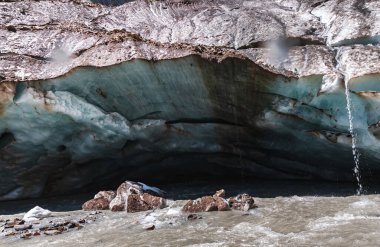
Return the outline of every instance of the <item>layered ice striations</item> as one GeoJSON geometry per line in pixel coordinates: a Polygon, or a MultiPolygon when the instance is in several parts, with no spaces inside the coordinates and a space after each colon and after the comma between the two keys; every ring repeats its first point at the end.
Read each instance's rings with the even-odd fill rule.
{"type": "Polygon", "coordinates": [[[127,179],[157,183],[161,183],[193,178],[208,179],[218,177],[231,179],[245,177],[292,179],[317,179],[358,182],[362,191],[361,182],[378,181],[380,154],[380,86],[379,3],[375,1],[309,1],[189,1],[116,1],[67,0],[61,1],[4,1],[0,3],[0,55],[0,200],[63,194],[112,187],[127,179]],[[355,176],[352,176],[352,152],[355,158],[355,176]],[[363,163],[359,168],[359,149],[363,163]]]}
{"type": "MultiPolygon", "coordinates": [[[[105,68],[81,68],[67,76],[50,80],[30,82],[26,85],[12,86],[13,83],[3,84],[13,89],[6,93],[0,127],[4,135],[2,143],[1,187],[4,199],[44,195],[77,191],[126,178],[132,178],[157,182],[170,181],[194,174],[211,174],[215,176],[239,176],[242,166],[246,175],[266,178],[337,179],[347,181],[352,179],[349,164],[352,160],[350,152],[352,134],[348,132],[345,90],[344,85],[339,85],[332,91],[320,93],[325,79],[321,76],[290,78],[269,72],[250,61],[230,58],[219,63],[196,56],[189,56],[180,59],[155,62],[137,60],[105,68]]],[[[366,99],[359,99],[355,101],[356,112],[350,114],[351,124],[364,127],[355,120],[366,118],[370,112],[362,111],[368,103],[366,99]]],[[[362,148],[369,144],[368,157],[374,168],[377,161],[374,142],[368,143],[364,142],[362,148]]],[[[372,134],[366,129],[360,129],[365,133],[372,134]]]]}

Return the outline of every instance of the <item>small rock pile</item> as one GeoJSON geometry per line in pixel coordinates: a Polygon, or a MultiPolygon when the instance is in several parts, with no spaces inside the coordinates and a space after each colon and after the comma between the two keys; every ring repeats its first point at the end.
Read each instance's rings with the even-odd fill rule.
{"type": "Polygon", "coordinates": [[[0,219],[0,236],[8,237],[9,236],[19,236],[20,238],[27,239],[38,236],[45,235],[57,235],[66,232],[74,230],[78,230],[82,228],[85,223],[90,223],[96,220],[95,214],[99,212],[93,212],[87,216],[78,220],[70,219],[63,219],[59,217],[54,217],[52,220],[44,222],[39,218],[34,219],[31,221],[25,221],[27,220],[17,218],[13,219],[0,219]]]}
{"type": "Polygon", "coordinates": [[[96,194],[94,198],[84,203],[82,207],[85,210],[105,210],[109,209],[112,211],[126,211],[130,213],[137,212],[145,211],[153,209],[161,209],[166,207],[166,199],[163,198],[164,192],[159,189],[155,187],[148,186],[142,183],[138,183],[130,181],[126,181],[119,186],[116,192],[110,191],[102,191],[96,194]]]}
{"type": "Polygon", "coordinates": [[[235,197],[230,197],[232,198],[225,199],[225,193],[224,189],[218,191],[212,196],[206,196],[199,198],[195,200],[190,200],[183,206],[182,211],[188,213],[208,212],[213,211],[227,211],[232,209],[237,210],[243,211],[247,211],[256,207],[254,203],[254,199],[250,195],[246,194],[240,194],[235,197]]]}

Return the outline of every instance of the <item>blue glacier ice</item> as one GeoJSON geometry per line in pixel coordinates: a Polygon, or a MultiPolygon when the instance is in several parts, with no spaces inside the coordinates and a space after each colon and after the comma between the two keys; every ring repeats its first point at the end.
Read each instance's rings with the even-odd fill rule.
{"type": "MultiPolygon", "coordinates": [[[[353,181],[352,170],[351,137],[347,112],[344,84],[330,91],[320,92],[323,85],[323,74],[296,78],[274,74],[247,60],[229,58],[220,63],[195,56],[158,61],[135,60],[103,68],[83,67],[55,79],[14,83],[3,83],[0,95],[1,110],[0,133],[0,190],[1,199],[6,199],[66,193],[118,182],[126,178],[159,182],[179,180],[192,174],[208,174],[215,177],[240,173],[239,169],[243,169],[247,176],[268,178],[321,179],[345,181],[353,181]]],[[[377,123],[380,119],[380,102],[376,93],[359,93],[359,91],[377,91],[376,83],[379,77],[372,76],[354,79],[350,83],[350,92],[355,132],[357,136],[357,147],[365,156],[366,166],[361,176],[375,178],[380,173],[376,165],[379,160],[379,133],[377,123]]]]}

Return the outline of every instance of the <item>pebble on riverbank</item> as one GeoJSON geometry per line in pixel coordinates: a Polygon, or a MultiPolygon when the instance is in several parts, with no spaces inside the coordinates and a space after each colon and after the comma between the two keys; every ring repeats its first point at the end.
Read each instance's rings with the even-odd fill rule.
{"type": "Polygon", "coordinates": [[[0,219],[0,237],[11,237],[9,236],[19,237],[22,239],[29,239],[33,237],[42,236],[46,235],[47,236],[57,235],[66,232],[82,229],[84,225],[96,221],[97,217],[96,215],[102,213],[97,211],[93,211],[85,215],[76,216],[72,216],[59,213],[53,215],[51,211],[42,208],[38,206],[36,206],[24,214],[23,218],[0,219]]]}
{"type": "Polygon", "coordinates": [[[93,214],[91,214],[77,220],[73,219],[64,219],[59,217],[55,217],[49,220],[48,224],[41,221],[43,220],[38,219],[31,222],[27,222],[18,218],[12,219],[4,219],[0,221],[0,236],[8,237],[11,236],[18,236],[23,239],[28,239],[34,237],[45,235],[55,235],[74,230],[78,230],[82,228],[85,223],[96,220],[96,217],[93,216],[93,214]]]}

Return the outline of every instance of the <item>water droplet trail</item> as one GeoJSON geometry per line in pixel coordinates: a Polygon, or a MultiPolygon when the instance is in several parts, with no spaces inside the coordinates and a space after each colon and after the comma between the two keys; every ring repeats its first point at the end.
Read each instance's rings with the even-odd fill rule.
{"type": "Polygon", "coordinates": [[[354,133],[353,120],[352,107],[349,87],[348,82],[348,80],[345,80],[345,91],[347,106],[346,106],[348,114],[349,122],[349,131],[351,135],[352,139],[352,151],[355,165],[353,171],[354,171],[354,175],[356,179],[358,185],[357,194],[358,195],[362,194],[363,190],[362,181],[360,173],[360,154],[357,148],[357,137],[355,131],[354,133]]]}

